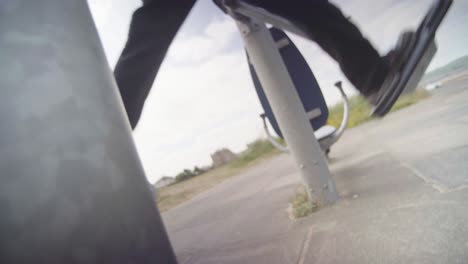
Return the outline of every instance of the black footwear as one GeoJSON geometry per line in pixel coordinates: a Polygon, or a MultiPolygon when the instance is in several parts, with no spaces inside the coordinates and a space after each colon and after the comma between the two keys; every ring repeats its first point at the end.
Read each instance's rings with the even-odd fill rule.
{"type": "Polygon", "coordinates": [[[384,98],[386,98],[389,93],[393,93],[399,80],[401,70],[405,62],[411,53],[415,43],[415,32],[404,32],[400,37],[397,43],[397,47],[390,52],[383,58],[388,61],[389,71],[380,88],[373,93],[368,96],[367,97],[368,102],[374,106],[376,106],[380,104],[384,98]]]}
{"type": "Polygon", "coordinates": [[[369,99],[375,106],[371,115],[381,117],[388,113],[399,97],[404,92],[414,90],[427,69],[437,50],[435,39],[435,35],[438,28],[449,9],[453,1],[451,0],[436,0],[433,4],[422,21],[415,33],[406,33],[400,38],[399,47],[395,50],[399,54],[397,60],[402,59],[402,64],[398,61],[392,62],[391,69],[380,90],[369,99]]]}

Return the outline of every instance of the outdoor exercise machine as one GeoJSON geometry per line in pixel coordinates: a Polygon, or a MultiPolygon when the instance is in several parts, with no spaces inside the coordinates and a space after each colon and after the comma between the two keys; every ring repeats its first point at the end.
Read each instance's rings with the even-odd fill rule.
{"type": "MultiPolygon", "coordinates": [[[[349,119],[350,107],[348,99],[343,90],[341,81],[335,83],[336,88],[338,89],[343,100],[343,117],[340,126],[337,128],[327,124],[329,114],[327,105],[318,83],[312,71],[303,56],[285,32],[277,28],[271,27],[269,30],[280,54],[283,62],[287,69],[311,126],[322,150],[327,156],[330,151],[330,147],[340,138],[347,126],[349,119]]],[[[257,76],[254,66],[249,61],[249,68],[256,91],[264,111],[260,116],[262,120],[267,139],[279,150],[285,152],[289,152],[286,146],[282,145],[270,132],[267,123],[267,118],[275,132],[280,138],[284,139],[281,130],[266,96],[263,88],[257,76]]]]}

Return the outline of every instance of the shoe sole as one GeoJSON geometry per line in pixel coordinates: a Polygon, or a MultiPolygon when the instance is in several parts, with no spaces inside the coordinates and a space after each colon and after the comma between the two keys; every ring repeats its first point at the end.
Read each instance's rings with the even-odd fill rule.
{"type": "Polygon", "coordinates": [[[399,76],[396,76],[390,85],[394,89],[391,89],[379,99],[377,103],[370,114],[375,117],[383,117],[389,112],[397,100],[404,91],[414,89],[420,79],[416,78],[412,78],[415,72],[424,72],[429,64],[433,56],[433,50],[429,48],[434,44],[434,40],[435,34],[441,22],[447,13],[447,12],[453,1],[451,0],[438,0],[430,9],[418,29],[415,36],[415,43],[406,62],[399,72],[399,76]],[[414,87],[408,87],[409,83],[414,84],[414,87]]]}

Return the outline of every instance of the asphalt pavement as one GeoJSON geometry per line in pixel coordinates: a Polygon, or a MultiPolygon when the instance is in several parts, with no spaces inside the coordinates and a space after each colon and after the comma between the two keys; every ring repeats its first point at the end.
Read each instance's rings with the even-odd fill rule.
{"type": "Polygon", "coordinates": [[[349,129],[338,143],[331,150],[330,167],[341,198],[337,204],[320,210],[305,218],[298,220],[291,220],[286,209],[300,183],[300,178],[291,157],[285,154],[273,158],[227,181],[162,215],[176,254],[180,263],[399,263],[468,263],[468,89],[468,78],[459,78],[445,84],[434,92],[431,97],[417,104],[391,114],[381,120],[372,121],[353,129],[349,129]]]}

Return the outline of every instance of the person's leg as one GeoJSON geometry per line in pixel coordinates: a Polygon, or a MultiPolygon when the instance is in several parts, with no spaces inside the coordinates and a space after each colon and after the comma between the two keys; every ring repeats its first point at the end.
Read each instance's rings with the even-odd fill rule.
{"type": "Polygon", "coordinates": [[[134,12],[131,23],[127,42],[124,49],[114,70],[114,74],[132,129],[136,127],[142,111],[145,100],[152,86],[158,70],[173,39],[195,2],[195,0],[181,0],[175,1],[153,0],[145,0],[143,6],[134,12]]]}
{"type": "Polygon", "coordinates": [[[358,28],[346,18],[338,8],[326,0],[300,0],[282,1],[272,0],[268,1],[258,0],[245,0],[253,5],[261,7],[270,12],[289,19],[301,25],[307,32],[310,38],[316,42],[323,50],[336,60],[344,74],[350,81],[363,95],[368,96],[379,90],[387,74],[389,67],[387,60],[381,57],[371,44],[362,34],[358,28]]]}

